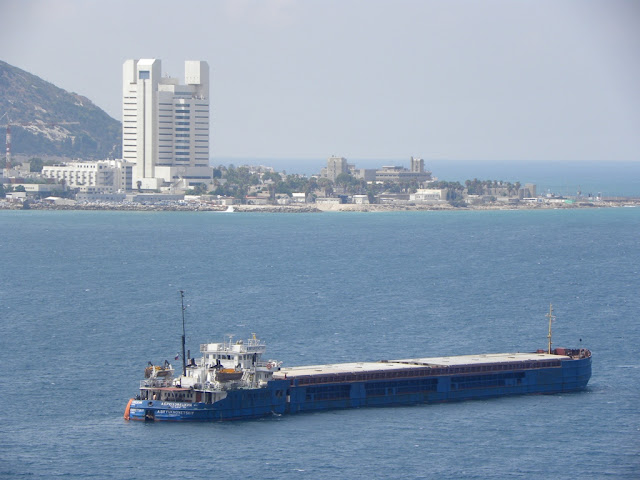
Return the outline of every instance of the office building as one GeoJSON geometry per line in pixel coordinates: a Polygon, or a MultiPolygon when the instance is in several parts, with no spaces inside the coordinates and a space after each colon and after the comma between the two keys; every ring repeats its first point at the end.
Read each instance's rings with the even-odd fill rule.
{"type": "Polygon", "coordinates": [[[209,65],[203,61],[185,61],[185,84],[181,85],[178,79],[162,75],[161,63],[159,59],[126,60],[123,66],[123,160],[134,163],[133,174],[133,189],[171,191],[188,189],[198,184],[212,184],[213,170],[209,165],[209,65]]]}

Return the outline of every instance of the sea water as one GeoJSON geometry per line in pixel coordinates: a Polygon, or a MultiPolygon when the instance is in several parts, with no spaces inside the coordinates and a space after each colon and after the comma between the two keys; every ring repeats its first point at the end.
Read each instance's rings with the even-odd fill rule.
{"type": "Polygon", "coordinates": [[[291,214],[242,214],[167,212],[0,211],[0,364],[0,478],[172,478],[315,479],[334,478],[487,479],[510,478],[637,478],[640,467],[639,346],[640,207],[612,209],[291,214]],[[549,303],[554,307],[553,346],[590,348],[593,353],[593,375],[587,390],[578,393],[519,397],[408,407],[329,411],[219,424],[129,423],[122,418],[127,399],[136,395],[146,362],[172,361],[180,349],[182,329],[179,289],[186,291],[186,341],[193,357],[198,355],[201,342],[248,338],[254,332],[269,346],[266,357],[281,360],[287,366],[456,354],[528,351],[546,347],[549,303]]]}

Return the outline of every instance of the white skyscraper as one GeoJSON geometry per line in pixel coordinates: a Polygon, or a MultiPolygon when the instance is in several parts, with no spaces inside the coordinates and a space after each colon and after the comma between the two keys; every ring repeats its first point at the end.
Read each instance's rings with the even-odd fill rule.
{"type": "Polygon", "coordinates": [[[135,164],[133,171],[133,187],[148,190],[162,190],[183,189],[200,183],[211,184],[213,171],[209,164],[209,67],[206,61],[185,61],[185,85],[180,85],[178,78],[162,77],[161,64],[159,59],[126,60],[123,66],[123,159],[135,164]]]}

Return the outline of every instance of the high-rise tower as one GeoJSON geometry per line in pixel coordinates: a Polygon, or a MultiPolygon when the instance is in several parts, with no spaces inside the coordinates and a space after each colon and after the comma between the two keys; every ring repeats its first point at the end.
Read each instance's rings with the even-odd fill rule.
{"type": "Polygon", "coordinates": [[[416,173],[424,173],[424,160],[420,158],[414,158],[412,155],[411,160],[411,172],[416,173]]]}
{"type": "Polygon", "coordinates": [[[200,183],[210,184],[212,179],[212,169],[209,165],[209,67],[206,61],[185,61],[185,85],[180,85],[178,78],[162,77],[161,63],[159,59],[126,60],[123,66],[123,159],[135,163],[133,171],[133,188],[157,190],[185,189],[200,183]]]}

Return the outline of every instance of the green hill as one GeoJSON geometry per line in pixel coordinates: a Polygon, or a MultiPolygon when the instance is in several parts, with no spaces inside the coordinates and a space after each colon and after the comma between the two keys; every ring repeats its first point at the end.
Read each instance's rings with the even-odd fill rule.
{"type": "Polygon", "coordinates": [[[87,159],[121,158],[121,123],[111,117],[87,98],[77,94],[68,92],[27,72],[0,61],[0,118],[0,143],[4,148],[6,125],[10,123],[12,136],[11,147],[12,155],[44,156],[48,155],[87,159]]]}

